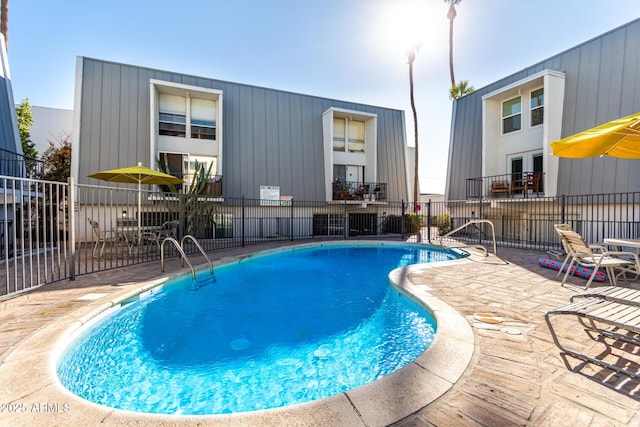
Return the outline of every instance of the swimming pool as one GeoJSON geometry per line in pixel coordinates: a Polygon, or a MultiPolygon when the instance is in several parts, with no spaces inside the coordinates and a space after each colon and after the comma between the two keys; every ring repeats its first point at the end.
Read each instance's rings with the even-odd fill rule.
{"type": "MultiPolygon", "coordinates": [[[[440,261],[457,258],[455,254],[424,246],[370,245],[334,245],[307,248],[256,257],[217,268],[217,282],[193,291],[188,277],[129,302],[84,333],[69,349],[58,365],[60,380],[73,392],[96,403],[128,410],[159,413],[204,414],[238,412],[283,406],[321,398],[348,390],[381,377],[409,363],[429,345],[435,329],[433,318],[388,286],[387,274],[391,269],[420,262],[440,261]]],[[[203,272],[198,275],[202,283],[209,273],[203,272]]]]}

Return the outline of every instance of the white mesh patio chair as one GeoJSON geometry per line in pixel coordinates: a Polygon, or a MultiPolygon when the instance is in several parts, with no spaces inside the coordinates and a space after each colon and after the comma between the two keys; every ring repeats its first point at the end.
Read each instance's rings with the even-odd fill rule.
{"type": "Polygon", "coordinates": [[[105,246],[108,243],[113,244],[116,240],[115,236],[109,231],[103,231],[100,227],[97,221],[93,220],[92,218],[88,218],[88,221],[92,229],[93,233],[94,245],[92,254],[94,258],[102,258],[105,246]],[[96,252],[98,249],[100,246],[100,251],[96,257],[96,252]]]}
{"type": "Polygon", "coordinates": [[[605,269],[612,286],[617,285],[616,280],[616,274],[628,273],[637,274],[640,272],[640,262],[636,253],[621,251],[604,251],[601,253],[594,253],[594,247],[587,244],[581,235],[569,229],[564,229],[564,227],[556,227],[556,230],[561,237],[563,246],[567,252],[567,258],[565,261],[569,260],[561,285],[565,284],[573,266],[580,266],[592,269],[591,275],[586,285],[586,290],[590,287],[600,268],[605,269]]]}

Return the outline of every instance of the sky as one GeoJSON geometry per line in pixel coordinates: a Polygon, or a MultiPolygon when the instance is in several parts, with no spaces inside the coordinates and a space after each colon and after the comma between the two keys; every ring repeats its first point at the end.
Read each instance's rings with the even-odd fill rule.
{"type": "MultiPolygon", "coordinates": [[[[410,102],[408,68],[406,54],[408,48],[418,46],[414,67],[414,94],[418,117],[420,188],[422,193],[443,193],[445,186],[452,104],[448,97],[450,84],[448,53],[449,22],[447,18],[448,4],[442,0],[210,0],[206,1],[128,0],[93,1],[81,0],[22,0],[10,2],[8,48],[14,98],[17,103],[27,97],[32,105],[73,110],[76,57],[82,56],[318,96],[396,109],[405,110],[407,143],[414,145],[414,127],[410,102]]],[[[640,0],[463,0],[457,7],[457,16],[454,22],[454,69],[456,81],[466,80],[477,89],[640,17],[640,0]]]]}

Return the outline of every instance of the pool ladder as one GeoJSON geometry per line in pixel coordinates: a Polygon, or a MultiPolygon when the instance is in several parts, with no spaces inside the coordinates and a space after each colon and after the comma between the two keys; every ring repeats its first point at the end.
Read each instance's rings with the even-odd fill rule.
{"type": "MultiPolygon", "coordinates": [[[[443,244],[443,239],[452,235],[456,233],[461,230],[473,225],[485,223],[490,225],[492,235],[493,249],[493,253],[497,255],[497,246],[495,234],[495,230],[493,222],[489,220],[483,219],[479,219],[475,220],[471,220],[467,222],[461,226],[451,231],[444,235],[439,238],[441,247],[443,244]]],[[[471,245],[457,246],[451,246],[451,248],[473,248],[478,249],[484,252],[484,256],[487,256],[489,254],[485,246],[479,245],[469,244],[471,245]]]]}
{"type": "Polygon", "coordinates": [[[195,269],[192,263],[184,251],[184,242],[190,240],[196,247],[204,257],[208,263],[211,274],[214,275],[213,263],[195,237],[191,235],[185,235],[182,239],[180,243],[173,237],[166,237],[162,242],[160,250],[161,256],[161,271],[165,272],[164,263],[165,259],[164,252],[164,247],[166,242],[171,243],[176,248],[180,255],[182,260],[182,267],[186,261],[190,269],[195,289],[199,288],[197,283],[195,269]]]}

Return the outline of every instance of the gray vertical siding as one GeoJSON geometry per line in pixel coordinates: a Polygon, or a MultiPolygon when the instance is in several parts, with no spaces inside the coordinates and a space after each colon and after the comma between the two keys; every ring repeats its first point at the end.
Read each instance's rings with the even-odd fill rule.
{"type": "MultiPolygon", "coordinates": [[[[565,93],[562,126],[562,138],[612,120],[640,111],[640,19],[629,23],[476,91],[456,101],[452,121],[447,187],[447,199],[465,199],[465,179],[482,176],[482,96],[546,69],[565,72],[565,93]]],[[[558,194],[593,194],[615,192],[640,191],[640,161],[608,158],[590,159],[560,159],[558,182],[558,194]]]]}
{"type": "Polygon", "coordinates": [[[22,147],[20,142],[16,141],[13,123],[15,123],[15,106],[13,96],[10,87],[11,81],[4,77],[0,77],[0,115],[3,119],[0,122],[0,148],[9,152],[14,153],[22,154],[22,147]]]}
{"type": "Polygon", "coordinates": [[[224,195],[231,196],[259,197],[259,185],[280,185],[282,194],[305,200],[325,200],[325,180],[323,164],[324,155],[322,127],[322,113],[332,107],[341,108],[377,114],[378,120],[378,151],[377,160],[378,181],[388,183],[388,199],[393,200],[408,199],[405,166],[405,132],[403,111],[353,103],[186,75],[87,58],[83,58],[80,115],[78,183],[98,183],[85,177],[95,171],[135,164],[136,160],[147,163],[150,151],[150,80],[154,79],[223,91],[223,153],[222,164],[224,195]]]}
{"type": "MultiPolygon", "coordinates": [[[[1,69],[0,76],[0,149],[6,150],[10,153],[23,154],[22,145],[18,134],[15,106],[16,103],[13,97],[12,85],[9,76],[8,58],[4,40],[0,34],[1,41],[0,44],[0,65],[1,69]]],[[[15,160],[16,156],[4,153],[0,155],[6,161],[2,162],[0,173],[12,176],[22,176],[23,171],[21,167],[17,167],[10,160],[15,160]]]]}

